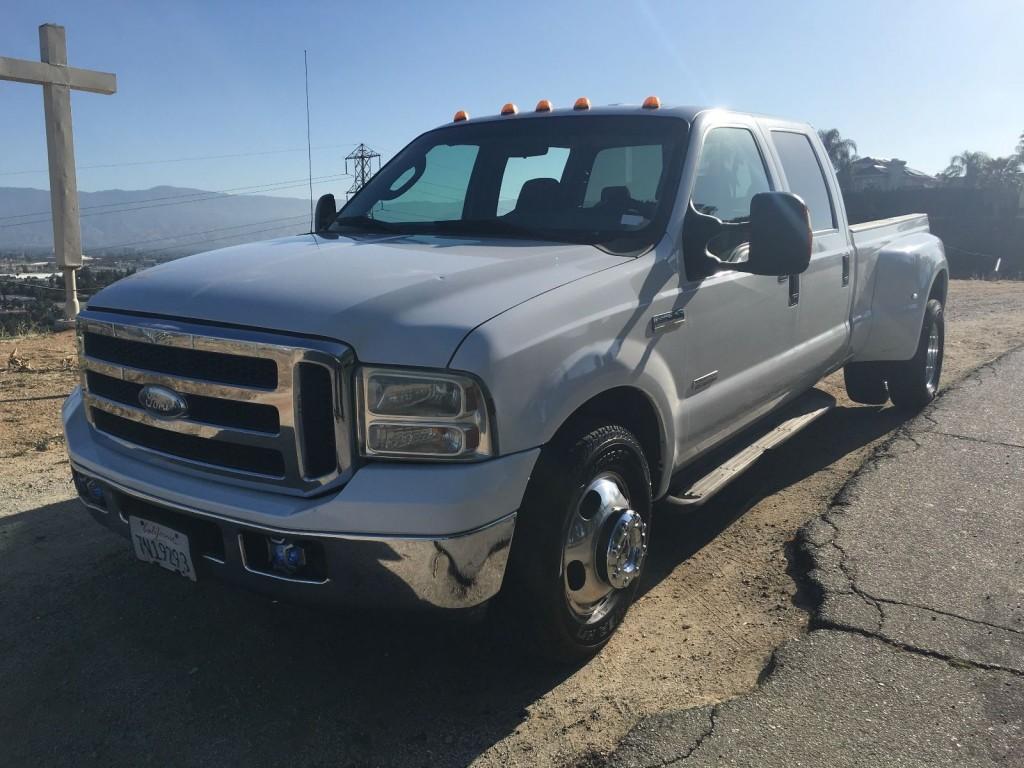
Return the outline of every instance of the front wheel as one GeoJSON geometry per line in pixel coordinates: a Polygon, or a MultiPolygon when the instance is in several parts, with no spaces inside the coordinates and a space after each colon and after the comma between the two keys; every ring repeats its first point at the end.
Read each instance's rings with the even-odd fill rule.
{"type": "Polygon", "coordinates": [[[892,364],[887,377],[891,399],[897,407],[912,411],[920,410],[933,400],[938,390],[944,354],[944,317],[942,303],[934,298],[927,302],[918,346],[913,359],[892,364]]]}
{"type": "Polygon", "coordinates": [[[580,662],[603,648],[621,622],[636,593],[648,546],[652,508],[650,472],[644,452],[633,434],[619,425],[600,425],[569,441],[556,441],[543,450],[520,510],[501,601],[514,626],[534,652],[559,662],[580,662]]]}

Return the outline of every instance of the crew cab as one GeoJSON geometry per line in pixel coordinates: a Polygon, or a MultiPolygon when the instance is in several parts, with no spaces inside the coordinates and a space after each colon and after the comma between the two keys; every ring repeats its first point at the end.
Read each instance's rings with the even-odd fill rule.
{"type": "Polygon", "coordinates": [[[837,179],[814,129],[803,123],[718,109],[662,106],[653,96],[639,106],[553,108],[544,100],[530,113],[507,104],[498,116],[457,119],[415,138],[337,212],[332,195],[319,200],[313,233],[194,255],[146,270],[96,293],[78,319],[82,381],[62,410],[75,487],[95,519],[128,538],[137,557],[194,580],[215,576],[286,599],[329,605],[463,609],[487,605],[534,648],[557,659],[580,659],[599,650],[622,620],[641,582],[654,513],[698,506],[764,452],[829,408],[814,383],[842,367],[852,400],[918,410],[934,397],[941,373],[947,276],[943,247],[922,214],[849,227],[837,179]]]}

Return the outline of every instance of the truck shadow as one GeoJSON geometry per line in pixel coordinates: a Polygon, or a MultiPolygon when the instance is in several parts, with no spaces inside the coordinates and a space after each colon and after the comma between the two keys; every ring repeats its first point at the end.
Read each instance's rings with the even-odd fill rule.
{"type": "MultiPolygon", "coordinates": [[[[337,765],[465,765],[514,731],[527,715],[526,708],[574,673],[531,662],[493,640],[486,623],[317,611],[272,602],[213,581],[193,584],[132,560],[124,541],[96,525],[73,500],[0,519],[0,681],[0,741],[10,764],[66,763],[116,765],[158,764],[337,765]]],[[[804,478],[897,426],[901,417],[891,409],[839,408],[771,455],[697,513],[659,512],[645,589],[651,589],[761,499],[804,478]]]]}
{"type": "Polygon", "coordinates": [[[654,522],[656,529],[647,563],[643,591],[656,587],[681,561],[688,559],[762,500],[825,469],[844,456],[888,434],[909,417],[894,407],[838,406],[783,445],[768,452],[741,476],[702,506],[690,510],[663,505],[656,506],[654,522]]]}

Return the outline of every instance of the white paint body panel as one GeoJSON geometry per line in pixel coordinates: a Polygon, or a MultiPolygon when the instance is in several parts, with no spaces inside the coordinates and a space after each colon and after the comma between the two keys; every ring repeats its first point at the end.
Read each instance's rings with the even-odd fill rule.
{"type": "Polygon", "coordinates": [[[461,339],[472,329],[503,310],[596,271],[624,263],[624,257],[609,255],[589,245],[565,245],[517,240],[380,236],[326,238],[308,235],[232,247],[168,262],[108,286],[89,302],[91,308],[160,315],[346,341],[363,362],[444,368],[461,339]]]}
{"type": "Polygon", "coordinates": [[[852,345],[854,361],[906,360],[914,354],[929,293],[938,275],[948,270],[943,244],[938,238],[930,234],[927,215],[910,215],[850,227],[856,250],[857,291],[852,320],[853,330],[852,345]]]}

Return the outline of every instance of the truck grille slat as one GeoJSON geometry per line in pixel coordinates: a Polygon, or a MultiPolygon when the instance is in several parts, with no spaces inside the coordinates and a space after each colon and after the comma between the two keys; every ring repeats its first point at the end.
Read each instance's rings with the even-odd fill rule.
{"type": "MultiPolygon", "coordinates": [[[[188,397],[188,419],[207,424],[276,434],[281,426],[277,409],[270,405],[196,395],[188,397]]],[[[139,396],[144,384],[115,378],[88,369],[86,376],[89,392],[131,407],[138,407],[140,403],[139,396]]]]}
{"type": "Polygon", "coordinates": [[[224,446],[208,439],[148,426],[95,408],[92,415],[95,426],[101,431],[134,444],[183,459],[222,466],[245,472],[273,477],[284,477],[284,463],[280,452],[254,446],[233,445],[227,451],[224,446]]]}
{"type": "Polygon", "coordinates": [[[84,336],[84,348],[86,354],[101,360],[174,375],[182,375],[227,384],[273,389],[277,386],[277,366],[273,360],[151,344],[88,332],[84,336]]]}
{"type": "Polygon", "coordinates": [[[352,471],[352,433],[345,414],[353,359],[352,351],[341,343],[300,339],[264,333],[139,318],[110,317],[100,310],[83,310],[79,322],[79,349],[87,416],[95,430],[169,460],[183,462],[191,469],[268,485],[289,493],[310,494],[347,480],[352,471]],[[180,399],[179,407],[164,413],[148,410],[139,397],[146,386],[161,386],[180,399]]]}

